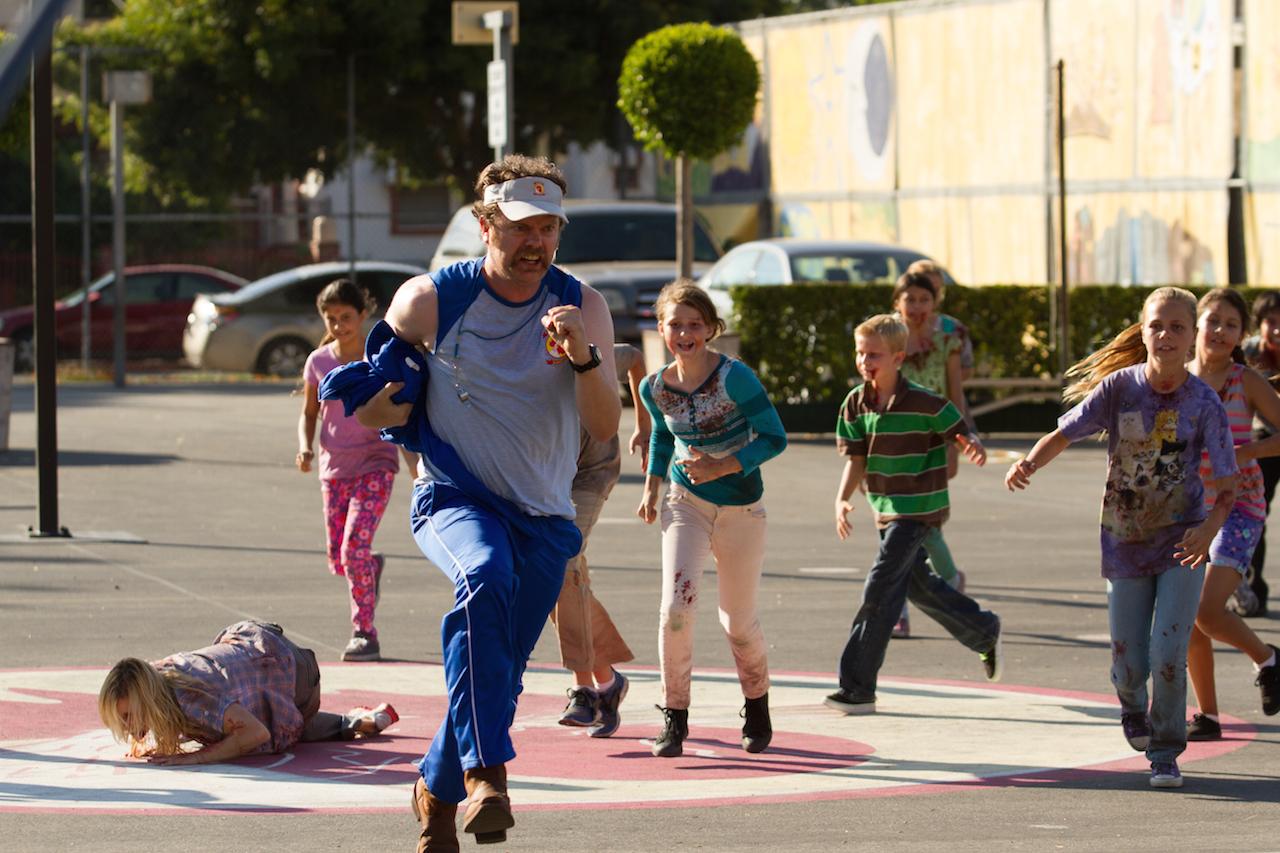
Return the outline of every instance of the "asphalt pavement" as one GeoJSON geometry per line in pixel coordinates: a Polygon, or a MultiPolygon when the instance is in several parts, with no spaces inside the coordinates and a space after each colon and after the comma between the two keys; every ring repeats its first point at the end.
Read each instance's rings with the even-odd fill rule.
{"type": "MultiPolygon", "coordinates": [[[[119,390],[98,384],[66,385],[59,392],[58,520],[74,534],[70,540],[29,540],[23,532],[37,520],[33,389],[15,387],[10,449],[0,454],[0,633],[5,671],[104,668],[124,655],[152,658],[205,644],[223,625],[248,616],[279,622],[327,662],[336,661],[348,636],[345,596],[325,567],[320,495],[316,479],[293,468],[299,399],[287,385],[151,385],[119,390]]],[[[1188,784],[1177,792],[1151,791],[1141,770],[1101,768],[1055,778],[847,799],[816,798],[709,805],[520,810],[506,851],[799,850],[1280,850],[1280,717],[1263,717],[1247,660],[1233,650],[1218,650],[1220,706],[1242,721],[1229,732],[1240,747],[1184,765],[1188,784]]],[[[1036,476],[1029,492],[1011,496],[1001,485],[1009,457],[1031,443],[993,440],[993,461],[981,470],[965,464],[952,486],[953,514],[945,532],[973,596],[1000,613],[1005,627],[1006,683],[1043,694],[1111,694],[1104,581],[1099,578],[1097,524],[1105,458],[1102,444],[1077,445],[1036,476]]],[[[830,673],[847,632],[877,543],[868,510],[859,505],[852,542],[837,541],[830,516],[840,463],[830,439],[795,437],[784,455],[764,467],[770,539],[759,604],[775,673],[830,673]]],[[[409,850],[417,833],[406,803],[402,812],[112,812],[35,808],[20,779],[0,780],[0,850],[409,850]]],[[[637,673],[656,667],[660,534],[634,518],[641,483],[638,462],[629,458],[588,551],[596,590],[636,654],[637,673]]],[[[452,588],[420,554],[408,532],[409,475],[401,475],[377,543],[388,559],[378,620],[384,658],[427,665],[439,662],[439,616],[452,602],[452,588]]],[[[886,676],[982,686],[974,656],[917,612],[911,639],[891,642],[883,670],[886,676]]],[[[698,670],[730,670],[733,659],[715,618],[710,571],[696,635],[698,670]]],[[[956,761],[975,762],[994,731],[980,716],[964,721],[951,737],[956,761]]],[[[1057,751],[1069,767],[1073,746],[1054,725],[1031,722],[1025,749],[1057,751]]],[[[636,701],[624,706],[624,719],[659,728],[659,714],[636,701]]],[[[545,631],[533,663],[552,667],[558,660],[553,631],[545,631]]],[[[1279,614],[1249,622],[1268,642],[1280,644],[1279,614]]],[[[0,719],[0,752],[15,721],[0,719]]],[[[923,714],[908,722],[923,732],[934,724],[923,714]]]]}

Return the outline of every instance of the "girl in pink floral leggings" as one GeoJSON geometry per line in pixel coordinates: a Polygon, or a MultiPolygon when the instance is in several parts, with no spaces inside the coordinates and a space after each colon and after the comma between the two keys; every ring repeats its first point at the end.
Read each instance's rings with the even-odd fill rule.
{"type": "Polygon", "coordinates": [[[354,417],[345,418],[341,401],[319,401],[318,388],[325,375],[337,366],[363,358],[363,324],[372,306],[366,292],[345,278],[326,285],[317,298],[317,307],[324,320],[327,334],[319,347],[308,357],[304,370],[305,401],[298,425],[299,451],[295,460],[299,471],[310,472],[313,458],[312,447],[319,421],[319,469],[327,529],[327,553],[330,572],[347,578],[350,595],[350,609],[353,634],[342,655],[343,661],[372,661],[381,659],[374,619],[384,558],[372,550],[374,536],[388,503],[399,462],[397,447],[380,440],[377,431],[361,426],[354,417]]]}

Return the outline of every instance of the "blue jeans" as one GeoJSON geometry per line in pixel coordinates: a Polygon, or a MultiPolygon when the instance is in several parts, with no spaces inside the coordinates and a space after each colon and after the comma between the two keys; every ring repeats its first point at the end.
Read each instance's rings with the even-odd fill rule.
{"type": "Polygon", "coordinates": [[[1189,637],[1195,621],[1205,570],[1176,566],[1154,576],[1110,579],[1108,603],[1113,659],[1111,677],[1124,713],[1148,713],[1148,679],[1153,673],[1149,713],[1152,726],[1152,736],[1146,754],[1150,761],[1172,761],[1185,750],[1186,742],[1186,672],[1189,637]]]}
{"type": "Polygon", "coordinates": [[[416,487],[411,514],[412,533],[421,550],[455,585],[455,605],[443,618],[441,628],[444,673],[448,692],[448,710],[419,768],[431,794],[448,802],[461,802],[466,796],[463,778],[465,770],[504,764],[516,756],[509,734],[526,664],[560,592],[567,560],[579,551],[582,536],[571,521],[557,517],[525,518],[519,528],[456,489],[431,482],[416,487]]]}
{"type": "Polygon", "coordinates": [[[982,608],[972,599],[954,589],[928,567],[923,544],[931,527],[916,521],[898,520],[881,529],[879,552],[864,585],[861,606],[855,618],[839,664],[839,682],[842,689],[861,698],[874,698],[878,672],[882,664],[893,626],[906,599],[937,622],[962,644],[979,654],[990,651],[995,646],[1000,624],[996,614],[982,608]]]}

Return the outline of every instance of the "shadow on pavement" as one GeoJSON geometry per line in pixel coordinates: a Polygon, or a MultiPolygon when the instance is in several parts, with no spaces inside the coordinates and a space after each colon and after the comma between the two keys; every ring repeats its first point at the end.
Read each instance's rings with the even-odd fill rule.
{"type": "MultiPolygon", "coordinates": [[[[182,458],[172,454],[129,453],[94,451],[63,450],[58,453],[58,467],[127,466],[170,464],[182,458]]],[[[27,448],[0,451],[0,467],[30,467],[36,464],[35,450],[27,448]]]]}

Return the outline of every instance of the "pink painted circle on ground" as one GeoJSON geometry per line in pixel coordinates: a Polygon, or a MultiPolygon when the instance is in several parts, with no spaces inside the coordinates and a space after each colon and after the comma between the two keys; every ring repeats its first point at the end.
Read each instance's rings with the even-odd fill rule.
{"type": "MultiPolygon", "coordinates": [[[[846,718],[821,706],[829,677],[813,673],[775,673],[774,739],[766,753],[744,752],[736,712],[741,699],[736,680],[724,672],[695,673],[702,701],[690,713],[690,732],[683,757],[659,760],[649,753],[662,719],[644,700],[655,690],[652,671],[632,668],[633,694],[622,708],[623,724],[613,738],[592,739],[584,729],[557,725],[564,703],[562,673],[531,668],[512,733],[518,757],[508,766],[520,809],[652,808],[794,802],[935,793],[996,787],[1054,785],[1104,770],[1130,772],[1145,787],[1145,760],[1122,743],[1114,696],[1079,691],[916,678],[882,678],[881,713],[869,718],[846,718]],[[978,713],[992,733],[979,752],[951,736],[978,713]]],[[[188,812],[402,812],[404,793],[446,710],[437,667],[393,664],[375,668],[337,664],[324,709],[339,712],[390,701],[402,719],[383,736],[352,742],[298,744],[282,755],[257,755],[223,767],[158,768],[123,757],[124,745],[113,743],[96,715],[96,670],[0,670],[0,784],[8,793],[0,812],[85,810],[137,814],[188,812]]],[[[1192,744],[1182,759],[1191,763],[1238,749],[1256,737],[1257,729],[1241,720],[1225,717],[1226,740],[1192,744]]]]}

